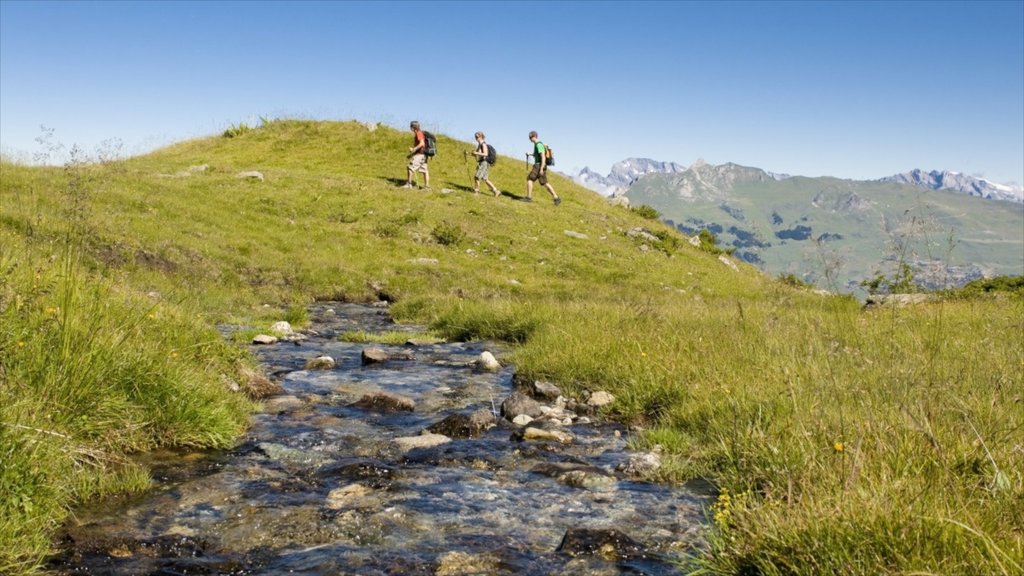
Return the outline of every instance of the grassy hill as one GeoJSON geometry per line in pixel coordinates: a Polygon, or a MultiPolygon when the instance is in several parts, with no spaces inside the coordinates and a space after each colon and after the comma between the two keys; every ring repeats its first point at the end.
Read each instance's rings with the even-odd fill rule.
{"type": "Polygon", "coordinates": [[[503,156],[491,171],[502,198],[469,192],[470,170],[461,155],[472,146],[439,134],[439,156],[431,163],[431,191],[401,190],[409,134],[356,123],[273,121],[256,128],[187,142],[129,160],[46,168],[0,163],[0,458],[0,572],[31,572],[47,550],[47,537],[72,501],[111,491],[142,488],[146,476],[126,455],[159,446],[226,446],[241,430],[252,403],[244,393],[258,379],[243,348],[221,340],[214,327],[228,322],[264,330],[280,318],[302,325],[305,305],[316,299],[391,300],[396,319],[426,324],[449,338],[494,338],[516,344],[510,360],[524,377],[554,380],[570,392],[606,388],[618,398],[605,415],[634,425],[637,447],[661,445],[668,460],[658,479],[711,478],[722,490],[711,517],[717,529],[706,562],[710,573],[1011,573],[1024,565],[1024,424],[1022,420],[1024,301],[1019,295],[939,299],[920,307],[865,310],[852,298],[824,296],[793,287],[742,264],[735,270],[664,225],[615,206],[562,178],[552,180],[564,203],[556,208],[542,189],[531,204],[512,201],[525,190],[526,164],[503,156]],[[642,226],[655,240],[628,234],[642,226]],[[255,169],[264,180],[237,176],[255,169]]]}
{"type": "Polygon", "coordinates": [[[633,203],[652,206],[674,225],[691,234],[706,227],[715,233],[722,245],[734,248],[737,256],[774,275],[789,274],[825,288],[856,294],[862,281],[893,274],[901,262],[911,265],[919,284],[931,290],[957,286],[982,277],[1024,274],[1024,206],[1005,201],[984,201],[950,191],[930,191],[908,185],[882,182],[800,177],[776,180],[760,169],[728,164],[720,166],[698,165],[678,174],[650,174],[639,179],[626,193],[633,203]]]}

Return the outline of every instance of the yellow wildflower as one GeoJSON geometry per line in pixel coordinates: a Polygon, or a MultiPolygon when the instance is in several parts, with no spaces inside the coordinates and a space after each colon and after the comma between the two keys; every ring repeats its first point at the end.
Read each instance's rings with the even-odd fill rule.
{"type": "Polygon", "coordinates": [[[836,441],[833,445],[834,451],[840,453],[844,451],[844,446],[842,442],[838,441],[836,441]]]}

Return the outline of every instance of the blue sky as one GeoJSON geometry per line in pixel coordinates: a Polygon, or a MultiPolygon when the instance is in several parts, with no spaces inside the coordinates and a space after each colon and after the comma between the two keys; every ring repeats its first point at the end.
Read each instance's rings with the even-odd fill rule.
{"type": "MultiPolygon", "coordinates": [[[[690,164],[699,158],[714,164],[732,162],[790,174],[869,179],[917,168],[957,170],[1003,183],[1024,183],[1024,1],[982,2],[514,2],[35,2],[0,0],[0,147],[6,155],[24,159],[39,151],[40,126],[54,130],[54,140],[95,153],[106,142],[121,142],[123,153],[137,154],[184,139],[217,134],[230,125],[266,117],[379,121],[403,129],[415,118],[432,130],[469,141],[478,129],[505,155],[521,157],[529,148],[527,133],[533,129],[556,150],[561,171],[587,166],[606,174],[613,163],[630,156],[690,164]]],[[[395,158],[398,173],[405,159],[395,158]]]]}

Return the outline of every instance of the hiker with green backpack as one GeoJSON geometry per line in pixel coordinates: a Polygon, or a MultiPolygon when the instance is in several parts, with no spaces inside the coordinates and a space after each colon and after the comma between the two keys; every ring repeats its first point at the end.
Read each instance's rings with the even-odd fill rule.
{"type": "Polygon", "coordinates": [[[473,193],[478,193],[481,180],[486,183],[495,197],[500,196],[500,192],[496,186],[489,180],[489,167],[495,163],[497,159],[497,155],[496,150],[485,141],[485,136],[483,132],[476,132],[474,137],[478,144],[476,150],[472,152],[478,162],[473,184],[473,193]]]}
{"type": "Polygon", "coordinates": [[[407,167],[407,182],[401,188],[415,188],[415,174],[420,171],[424,176],[424,189],[429,189],[429,172],[428,167],[429,157],[433,155],[433,136],[428,133],[421,130],[420,125],[418,121],[411,121],[410,128],[414,135],[413,145],[409,150],[407,157],[410,161],[407,167]]]}
{"type": "Polygon", "coordinates": [[[532,202],[533,181],[539,181],[551,194],[554,200],[554,203],[557,207],[562,201],[555,191],[552,185],[548,183],[547,176],[547,167],[552,157],[550,149],[543,144],[539,139],[536,131],[529,132],[529,139],[533,144],[533,154],[534,162],[533,167],[527,178],[527,196],[521,200],[527,202],[532,202]]]}

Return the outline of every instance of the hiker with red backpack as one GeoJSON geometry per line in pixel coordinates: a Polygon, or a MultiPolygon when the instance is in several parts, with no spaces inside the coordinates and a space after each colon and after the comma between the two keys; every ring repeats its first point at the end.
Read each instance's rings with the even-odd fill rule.
{"type": "Polygon", "coordinates": [[[500,192],[496,186],[489,180],[489,167],[496,162],[497,155],[495,149],[485,142],[485,136],[483,132],[476,132],[474,137],[478,144],[477,149],[470,153],[475,156],[478,163],[474,179],[474,193],[479,193],[480,181],[485,182],[495,197],[500,196],[500,192]]]}
{"type": "Polygon", "coordinates": [[[533,144],[533,152],[534,162],[533,167],[527,178],[527,196],[521,200],[527,202],[532,202],[533,181],[539,181],[551,194],[554,200],[554,204],[557,206],[561,203],[561,199],[555,191],[552,185],[548,183],[547,176],[547,171],[548,161],[551,157],[549,150],[539,139],[536,131],[529,132],[529,139],[533,144]]]}
{"type": "Polygon", "coordinates": [[[424,176],[424,189],[429,189],[428,150],[428,146],[426,133],[420,129],[420,125],[418,121],[411,121],[410,128],[414,135],[413,145],[409,150],[407,156],[410,160],[407,168],[407,182],[401,188],[415,188],[415,174],[420,171],[424,176]]]}

